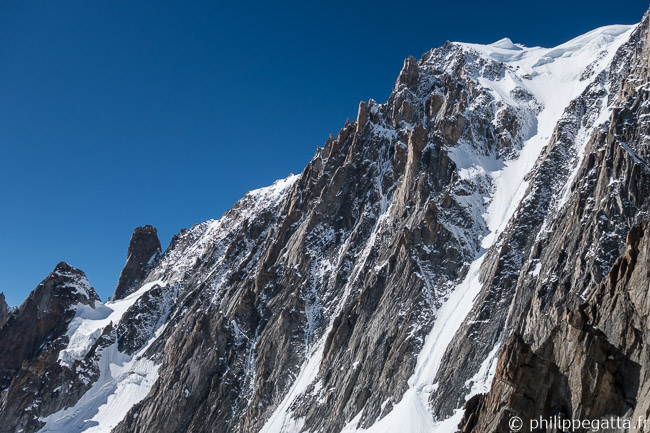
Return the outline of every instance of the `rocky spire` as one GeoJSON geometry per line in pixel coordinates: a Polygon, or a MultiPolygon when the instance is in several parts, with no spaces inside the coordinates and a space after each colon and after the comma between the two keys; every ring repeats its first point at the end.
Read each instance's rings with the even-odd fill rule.
{"type": "Polygon", "coordinates": [[[6,304],[4,293],[0,293],[0,327],[2,327],[7,320],[9,315],[9,309],[7,303],[6,304]]]}
{"type": "Polygon", "coordinates": [[[120,275],[114,294],[114,299],[121,299],[127,296],[137,288],[138,284],[144,280],[161,253],[161,245],[157,235],[157,229],[149,224],[142,227],[136,227],[131,238],[127,254],[127,261],[120,275]]]}

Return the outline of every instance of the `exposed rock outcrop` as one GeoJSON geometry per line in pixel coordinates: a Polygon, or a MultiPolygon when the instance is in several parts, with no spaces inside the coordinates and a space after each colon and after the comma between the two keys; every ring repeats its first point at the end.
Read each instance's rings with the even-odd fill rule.
{"type": "Polygon", "coordinates": [[[439,377],[439,398],[434,396],[432,403],[442,418],[450,417],[455,409],[463,405],[474,384],[476,372],[496,346],[503,343],[510,332],[517,332],[535,351],[547,340],[552,329],[562,322],[567,312],[576,309],[583,302],[582,297],[605,279],[617,256],[621,253],[627,231],[650,213],[650,170],[645,169],[646,162],[627,151],[628,143],[644,143],[644,134],[650,127],[645,114],[648,107],[645,86],[641,85],[647,67],[648,19],[647,14],[628,40],[617,52],[610,67],[597,75],[582,95],[571,102],[554,131],[549,143],[543,150],[530,178],[526,199],[522,201],[505,231],[500,246],[490,251],[482,270],[483,288],[474,304],[474,313],[470,314],[448,350],[439,377]],[[622,97],[621,89],[630,86],[630,82],[637,83],[636,93],[622,97]],[[475,365],[469,369],[452,367],[459,365],[475,365]],[[603,111],[605,102],[611,106],[611,112],[603,111]],[[582,149],[574,149],[582,141],[582,149]]]}
{"type": "Polygon", "coordinates": [[[517,333],[510,337],[504,346],[499,357],[495,378],[489,393],[476,396],[466,404],[467,411],[461,425],[463,433],[508,431],[508,421],[515,416],[523,420],[522,432],[530,432],[531,420],[557,417],[572,420],[595,420],[619,418],[630,420],[635,424],[648,417],[650,382],[646,379],[650,371],[650,332],[647,325],[650,312],[648,297],[650,286],[650,219],[632,228],[627,237],[625,254],[617,259],[607,279],[603,281],[577,309],[567,312],[538,349],[534,350],[517,333]]]}
{"type": "Polygon", "coordinates": [[[37,418],[38,414],[52,412],[77,399],[88,389],[88,379],[81,369],[71,369],[61,365],[58,359],[59,351],[67,345],[68,341],[66,334],[69,324],[81,306],[92,308],[100,301],[83,272],[62,261],[30,294],[20,307],[10,315],[9,320],[0,329],[0,420],[0,432],[35,431],[41,424],[37,418]]]}
{"type": "Polygon", "coordinates": [[[8,320],[9,316],[9,307],[6,302],[5,298],[4,293],[0,293],[0,328],[8,320]]]}
{"type": "Polygon", "coordinates": [[[49,344],[55,341],[66,332],[68,322],[74,317],[77,304],[92,305],[100,299],[89,284],[84,273],[62,261],[55,268],[46,279],[40,283],[0,330],[0,386],[6,386],[24,361],[34,358],[49,344]]]}
{"type": "Polygon", "coordinates": [[[162,252],[161,245],[157,235],[157,229],[150,225],[135,228],[128,247],[126,263],[120,274],[119,279],[114,294],[113,299],[117,300],[125,297],[132,293],[145,278],[156,263],[162,252]]]}

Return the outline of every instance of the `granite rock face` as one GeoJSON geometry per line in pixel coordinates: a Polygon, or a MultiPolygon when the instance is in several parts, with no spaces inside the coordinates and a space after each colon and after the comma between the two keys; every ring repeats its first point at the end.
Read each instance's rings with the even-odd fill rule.
{"type": "Polygon", "coordinates": [[[584,156],[571,189],[576,201],[562,209],[531,249],[528,269],[537,266],[537,276],[522,273],[517,283],[506,327],[513,334],[502,352],[492,390],[486,395],[474,400],[471,419],[465,418],[466,431],[499,431],[510,416],[516,415],[526,419],[558,415],[572,419],[595,419],[619,416],[630,419],[647,418],[647,364],[643,339],[646,313],[639,293],[647,293],[650,282],[646,257],[648,221],[644,220],[650,213],[650,169],[648,162],[650,124],[646,120],[648,105],[648,59],[650,44],[647,14],[626,48],[625,74],[615,96],[617,101],[607,123],[592,134],[586,146],[584,156]],[[540,388],[536,369],[529,366],[531,360],[549,366],[555,390],[540,388]],[[526,409],[516,405],[523,395],[529,405],[526,409]]]}
{"type": "Polygon", "coordinates": [[[114,294],[113,299],[117,300],[125,297],[132,293],[146,277],[155,264],[162,251],[160,242],[157,235],[157,229],[150,225],[146,225],[143,227],[136,227],[130,241],[127,253],[127,260],[125,265],[121,272],[114,294]]]}
{"type": "Polygon", "coordinates": [[[648,379],[648,331],[650,275],[650,219],[633,226],[627,237],[625,253],[617,259],[609,274],[577,308],[566,311],[536,350],[516,333],[509,337],[500,354],[493,384],[489,393],[477,395],[467,402],[465,416],[461,425],[463,433],[508,431],[508,422],[514,415],[523,420],[523,432],[530,432],[531,420],[556,417],[572,420],[627,419],[635,422],[647,419],[650,385],[648,379]]]}
{"type": "Polygon", "coordinates": [[[71,401],[76,401],[86,390],[85,377],[81,370],[75,371],[59,363],[58,354],[69,342],[66,332],[71,321],[82,306],[93,308],[100,300],[83,272],[62,261],[32,292],[26,300],[9,317],[5,324],[0,327],[0,417],[3,421],[0,425],[0,432],[34,431],[40,424],[35,418],[40,414],[53,412],[71,401]]]}
{"type": "Polygon", "coordinates": [[[2,384],[8,383],[13,375],[20,367],[23,361],[34,358],[43,348],[63,335],[67,329],[67,324],[75,314],[75,307],[77,303],[92,305],[99,299],[82,272],[64,262],[60,262],[50,275],[38,285],[26,300],[0,329],[0,342],[3,346],[0,372],[2,384]]]}
{"type": "Polygon", "coordinates": [[[10,312],[9,307],[6,302],[5,298],[4,293],[0,293],[0,328],[8,320],[10,312]]]}
{"type": "MultiPolygon", "coordinates": [[[[647,155],[648,142],[645,136],[650,127],[643,114],[648,106],[640,101],[647,99],[643,84],[633,93],[629,88],[647,81],[648,19],[647,15],[626,43],[620,48],[609,68],[600,73],[582,95],[572,101],[532,172],[526,198],[519,206],[503,235],[503,242],[497,250],[490,251],[482,270],[483,288],[473,307],[481,320],[468,318],[448,350],[446,372],[455,364],[476,363],[477,346],[487,345],[478,354],[480,359],[497,344],[503,341],[513,332],[520,333],[524,340],[535,348],[542,344],[567,311],[580,305],[584,296],[606,277],[617,256],[622,252],[626,233],[650,213],[650,172],[646,160],[638,156],[637,151],[647,155]],[[603,102],[613,107],[605,121],[596,127],[595,119],[603,102]],[[583,141],[583,155],[575,155],[572,148],[581,136],[583,141]]],[[[450,415],[466,399],[464,391],[454,391],[459,383],[472,380],[471,370],[464,374],[455,372],[440,377],[441,386],[448,386],[443,399],[432,402],[443,414],[450,415]],[[459,397],[455,400],[448,398],[455,393],[459,397]]]]}
{"type": "MultiPolygon", "coordinates": [[[[42,331],[11,343],[20,350],[4,357],[0,412],[10,429],[77,432],[95,427],[116,433],[149,432],[324,432],[504,432],[510,417],[636,415],[647,409],[645,336],[649,200],[648,16],[638,25],[601,28],[552,49],[526,48],[505,40],[489,45],[450,43],[405,61],[388,101],[360,103],[358,117],[320,147],[303,172],[247,194],[221,217],[179,232],[163,253],[153,226],[135,229],[113,301],[102,303],[94,295],[46,321],[42,331]]],[[[41,310],[24,307],[39,293],[38,288],[0,330],[0,336],[18,320],[35,320],[41,310]]]]}

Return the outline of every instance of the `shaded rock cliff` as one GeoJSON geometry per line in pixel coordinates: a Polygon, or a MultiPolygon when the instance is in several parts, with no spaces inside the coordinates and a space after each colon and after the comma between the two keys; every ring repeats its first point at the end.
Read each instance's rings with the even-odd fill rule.
{"type": "Polygon", "coordinates": [[[0,327],[0,417],[3,421],[0,425],[0,432],[34,431],[40,424],[34,418],[40,414],[52,412],[77,399],[86,391],[88,378],[80,371],[75,371],[59,364],[59,352],[70,342],[67,336],[68,326],[75,316],[79,308],[86,306],[93,308],[100,300],[83,272],[62,261],[31,293],[21,306],[14,311],[4,325],[0,327]]]}
{"type": "Polygon", "coordinates": [[[113,299],[121,299],[132,293],[146,277],[155,264],[162,251],[160,242],[157,235],[157,229],[150,225],[146,225],[143,227],[136,227],[131,238],[127,253],[127,260],[125,265],[121,272],[114,294],[113,299]]]}
{"type": "Polygon", "coordinates": [[[650,219],[633,227],[627,236],[625,253],[617,259],[607,278],[598,285],[581,305],[564,313],[539,347],[535,350],[516,333],[507,340],[499,357],[495,378],[489,393],[477,395],[465,405],[467,409],[461,426],[463,432],[491,432],[508,431],[508,421],[515,415],[523,420],[522,432],[530,432],[531,420],[556,417],[572,420],[595,420],[619,417],[637,422],[648,419],[650,384],[648,380],[648,331],[650,275],[650,219]]]}
{"type": "Polygon", "coordinates": [[[5,298],[4,293],[0,293],[0,327],[8,320],[9,316],[9,307],[6,302],[5,298]]]}

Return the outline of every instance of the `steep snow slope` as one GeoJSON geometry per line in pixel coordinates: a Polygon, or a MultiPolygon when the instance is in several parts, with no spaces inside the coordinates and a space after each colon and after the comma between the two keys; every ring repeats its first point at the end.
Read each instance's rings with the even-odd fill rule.
{"type": "MultiPolygon", "coordinates": [[[[523,88],[532,94],[542,107],[529,132],[530,137],[526,141],[518,157],[505,162],[505,167],[491,172],[495,188],[485,217],[491,233],[483,240],[483,247],[488,248],[503,230],[523,197],[528,186],[525,178],[536,162],[543,147],[547,145],[560,118],[571,101],[582,93],[591,82],[590,78],[594,77],[610,64],[618,48],[627,41],[635,26],[614,25],[596,29],[554,48],[529,48],[500,41],[490,45],[459,44],[467,49],[478,52],[482,56],[506,63],[509,67],[505,77],[495,80],[479,77],[478,81],[494,95],[497,100],[502,100],[513,107],[520,104],[511,96],[516,88],[523,88]]],[[[604,115],[599,124],[605,121],[611,108],[603,111],[604,115]]]]}
{"type": "MultiPolygon", "coordinates": [[[[102,350],[99,362],[100,375],[93,385],[73,407],[62,410],[42,419],[47,424],[39,431],[46,432],[70,432],[74,431],[109,432],[121,419],[132,406],[146,396],[156,378],[157,367],[152,361],[119,350],[117,340],[102,350]]],[[[80,306],[75,317],[68,327],[69,344],[59,354],[60,363],[72,368],[74,361],[83,360],[107,329],[111,329],[113,324],[118,325],[125,314],[142,296],[155,286],[165,286],[162,282],[156,281],[144,285],[134,293],[123,299],[103,304],[99,303],[94,308],[89,306],[80,306]]],[[[156,336],[160,333],[159,328],[167,317],[162,317],[148,332],[156,336]]],[[[147,345],[141,351],[146,351],[147,345]]]]}

